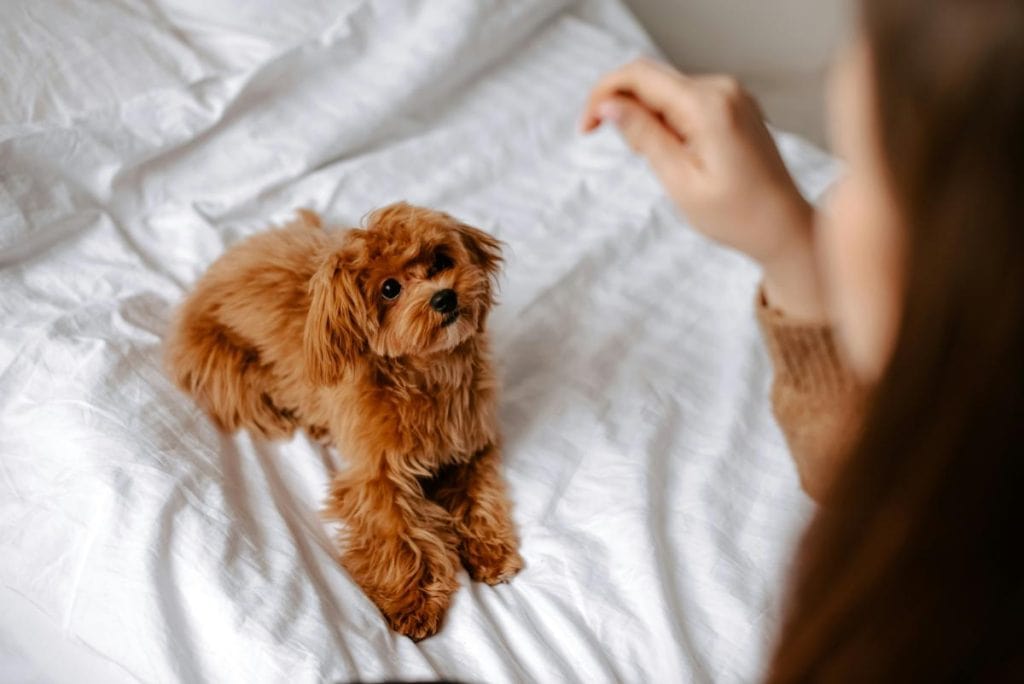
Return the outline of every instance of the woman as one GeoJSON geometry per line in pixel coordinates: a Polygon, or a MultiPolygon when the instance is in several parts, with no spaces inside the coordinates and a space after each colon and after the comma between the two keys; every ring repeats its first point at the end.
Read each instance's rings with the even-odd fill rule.
{"type": "Polygon", "coordinates": [[[690,78],[655,63],[636,62],[610,74],[594,89],[583,118],[586,131],[612,121],[637,152],[645,156],[681,210],[703,233],[752,257],[765,267],[757,311],[776,367],[773,407],[791,445],[804,488],[822,504],[800,548],[783,632],[771,667],[769,681],[1024,681],[1024,560],[1020,551],[1023,511],[1016,501],[1024,481],[1024,0],[863,0],[860,36],[839,60],[829,100],[835,149],[846,160],[846,175],[817,219],[790,179],[752,101],[730,78],[690,78]]]}

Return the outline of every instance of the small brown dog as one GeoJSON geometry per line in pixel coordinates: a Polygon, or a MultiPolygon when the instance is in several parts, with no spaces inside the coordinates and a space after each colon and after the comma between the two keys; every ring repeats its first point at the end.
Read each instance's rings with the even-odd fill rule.
{"type": "Polygon", "coordinates": [[[499,241],[442,213],[399,203],[371,213],[366,228],[328,232],[314,213],[302,211],[296,222],[240,242],[212,265],[183,306],[168,341],[167,360],[173,379],[205,408],[221,428],[232,431],[243,427],[267,439],[287,437],[299,426],[317,439],[331,439],[349,465],[332,480],[326,515],[343,523],[341,563],[399,632],[418,640],[436,633],[457,584],[456,574],[460,558],[473,579],[493,584],[509,580],[523,566],[499,467],[500,456],[496,412],[496,383],[489,357],[486,322],[493,301],[492,290],[501,259],[499,241]]]}

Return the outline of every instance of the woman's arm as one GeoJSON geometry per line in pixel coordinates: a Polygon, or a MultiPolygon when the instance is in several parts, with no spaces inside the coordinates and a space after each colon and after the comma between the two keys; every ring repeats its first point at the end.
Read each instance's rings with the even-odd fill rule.
{"type": "Polygon", "coordinates": [[[731,77],[692,77],[650,60],[636,61],[608,74],[592,90],[581,124],[586,132],[605,122],[613,123],[636,152],[646,158],[668,193],[696,229],[712,239],[747,254],[764,268],[763,294],[759,295],[758,315],[776,370],[772,394],[775,415],[789,442],[805,490],[814,498],[822,497],[838,459],[858,427],[861,394],[836,354],[818,279],[814,245],[814,210],[799,192],[781,158],[756,102],[731,77]]]}
{"type": "Polygon", "coordinates": [[[817,501],[821,501],[843,456],[860,427],[864,392],[839,358],[829,325],[801,322],[770,306],[762,289],[756,300],[757,315],[775,371],[771,395],[774,415],[786,438],[805,492],[817,501]]]}

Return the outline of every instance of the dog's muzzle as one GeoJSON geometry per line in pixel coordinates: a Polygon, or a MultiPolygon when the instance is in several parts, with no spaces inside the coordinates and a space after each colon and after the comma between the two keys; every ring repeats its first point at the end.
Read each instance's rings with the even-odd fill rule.
{"type": "Polygon", "coordinates": [[[430,298],[430,306],[437,312],[447,315],[457,310],[458,306],[458,299],[456,293],[453,289],[445,289],[437,292],[430,298]]]}
{"type": "Polygon", "coordinates": [[[455,291],[451,289],[445,289],[439,291],[433,295],[430,301],[430,305],[434,310],[443,315],[440,327],[444,328],[449,326],[456,322],[460,314],[457,295],[455,291]]]}

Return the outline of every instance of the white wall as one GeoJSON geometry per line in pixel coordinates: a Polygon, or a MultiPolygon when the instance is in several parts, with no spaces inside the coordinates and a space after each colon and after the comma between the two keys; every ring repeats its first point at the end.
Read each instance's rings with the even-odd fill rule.
{"type": "Polygon", "coordinates": [[[821,145],[825,142],[823,103],[824,80],[831,55],[844,36],[849,24],[852,0],[625,0],[665,54],[680,68],[694,72],[722,72],[736,74],[746,86],[760,98],[770,120],[782,128],[800,133],[821,145]]]}

